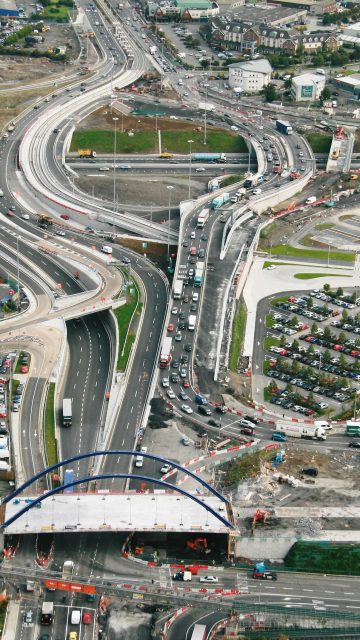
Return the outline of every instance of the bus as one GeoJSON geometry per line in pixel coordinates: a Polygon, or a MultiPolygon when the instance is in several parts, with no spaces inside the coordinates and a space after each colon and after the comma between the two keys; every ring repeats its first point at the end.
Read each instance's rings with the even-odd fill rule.
{"type": "Polygon", "coordinates": [[[195,624],[194,627],[193,632],[191,636],[191,640],[206,640],[207,634],[205,625],[195,624]]]}

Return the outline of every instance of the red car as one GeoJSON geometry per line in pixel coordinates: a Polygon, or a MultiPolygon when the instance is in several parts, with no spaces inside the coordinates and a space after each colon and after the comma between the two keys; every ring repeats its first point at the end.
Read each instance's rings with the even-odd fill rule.
{"type": "Polygon", "coordinates": [[[168,329],[167,327],[168,332],[173,332],[174,330],[174,323],[173,325],[172,323],[168,325],[168,329]]]}
{"type": "Polygon", "coordinates": [[[339,344],[335,344],[333,347],[334,350],[338,351],[342,351],[343,349],[343,345],[339,344]]]}
{"type": "Polygon", "coordinates": [[[305,341],[310,342],[312,342],[316,339],[312,336],[307,336],[305,339],[305,341]]]}
{"type": "Polygon", "coordinates": [[[189,381],[185,379],[186,380],[183,380],[182,384],[183,388],[189,388],[190,386],[190,385],[189,381]]]}
{"type": "Polygon", "coordinates": [[[60,217],[61,218],[65,220],[70,220],[70,216],[66,214],[61,214],[60,217]]]}
{"type": "Polygon", "coordinates": [[[284,356],[286,356],[289,352],[288,350],[284,348],[285,349],[282,349],[279,353],[279,355],[284,356]]]}
{"type": "Polygon", "coordinates": [[[23,374],[27,374],[29,369],[28,370],[28,365],[22,365],[21,368],[21,373],[23,374]]]}
{"type": "Polygon", "coordinates": [[[82,618],[83,624],[88,625],[92,623],[92,617],[90,612],[84,612],[82,618]]]}
{"type": "Polygon", "coordinates": [[[8,210],[10,211],[7,211],[7,216],[10,217],[14,217],[15,215],[12,211],[8,210]]]}

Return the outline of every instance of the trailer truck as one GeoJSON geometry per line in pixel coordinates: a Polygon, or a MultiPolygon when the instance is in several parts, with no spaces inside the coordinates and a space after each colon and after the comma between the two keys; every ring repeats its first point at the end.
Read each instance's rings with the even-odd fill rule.
{"type": "Polygon", "coordinates": [[[204,208],[199,214],[197,221],[197,227],[200,228],[204,228],[204,226],[206,223],[209,217],[209,210],[208,208],[204,208]]]}
{"type": "Polygon", "coordinates": [[[276,120],[276,128],[279,132],[284,134],[289,135],[293,133],[293,129],[291,125],[288,122],[280,120],[276,120]]]}
{"type": "Polygon", "coordinates": [[[191,157],[193,161],[208,162],[213,162],[213,161],[221,163],[226,163],[226,155],[223,153],[194,153],[191,157]]]}
{"type": "Polygon", "coordinates": [[[181,299],[183,288],[183,281],[178,279],[179,280],[175,280],[173,287],[173,299],[181,299]]]}
{"type": "Polygon", "coordinates": [[[95,158],[97,154],[95,153],[97,152],[91,149],[78,149],[78,156],[80,157],[91,158],[95,158]]]}
{"type": "Polygon", "coordinates": [[[64,398],[63,400],[62,413],[62,423],[64,427],[68,427],[72,425],[72,400],[68,398],[64,398]]]}
{"type": "Polygon", "coordinates": [[[289,437],[316,440],[326,440],[326,430],[322,427],[317,426],[313,425],[309,425],[303,426],[289,422],[277,422],[276,425],[277,433],[281,433],[289,437]]]}
{"type": "Polygon", "coordinates": [[[230,194],[227,192],[224,193],[214,198],[211,203],[211,209],[217,209],[230,200],[230,194]]]}
{"type": "Polygon", "coordinates": [[[199,262],[195,264],[197,265],[196,266],[194,278],[194,287],[200,288],[202,286],[204,275],[205,267],[205,263],[203,262],[199,262]]]}
{"type": "Polygon", "coordinates": [[[171,359],[172,342],[172,338],[170,337],[165,337],[160,353],[159,364],[160,368],[164,369],[168,367],[170,363],[171,359]]]}

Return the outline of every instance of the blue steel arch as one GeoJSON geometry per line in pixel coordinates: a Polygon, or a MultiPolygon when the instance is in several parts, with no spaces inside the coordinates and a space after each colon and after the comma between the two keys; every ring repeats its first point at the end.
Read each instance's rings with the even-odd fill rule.
{"type": "Polygon", "coordinates": [[[211,507],[198,497],[189,493],[186,490],[174,485],[160,479],[155,479],[147,476],[127,473],[115,474],[100,474],[96,476],[90,476],[76,480],[61,486],[54,488],[32,500],[32,502],[25,505],[18,513],[2,523],[0,526],[0,530],[5,529],[23,515],[30,509],[34,508],[37,504],[41,504],[42,501],[64,490],[64,487],[69,487],[93,481],[114,478],[133,478],[157,484],[169,489],[174,490],[191,499],[203,508],[204,508],[227,527],[234,529],[234,525],[232,524],[211,507]]]}
{"type": "MultiPolygon", "coordinates": [[[[2,504],[6,503],[21,493],[32,484],[52,471],[53,471],[70,463],[91,457],[96,457],[106,455],[129,455],[134,456],[139,455],[140,451],[124,450],[106,450],[104,451],[95,451],[77,455],[73,457],[64,460],[48,467],[31,478],[24,483],[9,495],[2,499],[2,504]]],[[[212,493],[222,501],[226,503],[229,501],[207,482],[189,470],[175,462],[154,454],[146,453],[141,452],[141,456],[161,462],[165,462],[189,475],[212,493]]],[[[127,477],[136,477],[131,474],[127,477]]]]}

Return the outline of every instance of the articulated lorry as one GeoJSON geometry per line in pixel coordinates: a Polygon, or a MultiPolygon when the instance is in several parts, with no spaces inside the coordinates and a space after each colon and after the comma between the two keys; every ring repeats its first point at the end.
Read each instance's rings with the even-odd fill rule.
{"type": "Polygon", "coordinates": [[[170,337],[165,337],[160,353],[159,364],[160,368],[166,368],[169,366],[171,359],[172,342],[172,338],[170,337]]]}
{"type": "Polygon", "coordinates": [[[279,132],[284,134],[289,135],[293,133],[293,129],[290,123],[281,120],[277,120],[276,123],[276,128],[279,132]]]}
{"type": "Polygon", "coordinates": [[[223,153],[195,153],[191,156],[193,161],[208,162],[214,161],[217,162],[222,163],[226,163],[226,155],[223,153]]]}
{"type": "Polygon", "coordinates": [[[173,285],[173,299],[181,299],[183,288],[183,281],[178,279],[177,281],[176,279],[173,285]]]}
{"type": "Polygon", "coordinates": [[[280,421],[276,423],[276,429],[277,433],[281,433],[289,437],[316,440],[326,440],[326,432],[325,428],[314,425],[309,425],[303,426],[290,422],[280,422],[280,421]]]}
{"type": "Polygon", "coordinates": [[[227,203],[230,199],[230,195],[227,191],[218,196],[213,199],[211,203],[211,209],[216,209],[220,208],[223,204],[227,203]]]}
{"type": "Polygon", "coordinates": [[[197,262],[196,264],[194,280],[194,287],[198,288],[202,286],[204,275],[205,267],[205,263],[203,262],[197,262]]]}
{"type": "Polygon", "coordinates": [[[96,151],[95,151],[91,149],[78,149],[78,156],[80,157],[91,158],[95,158],[97,154],[96,151]]]}

